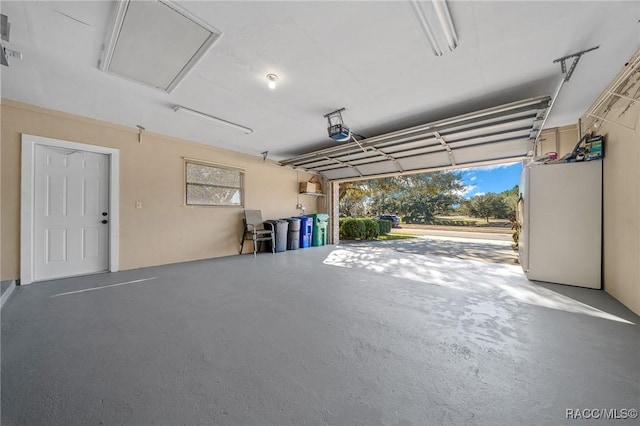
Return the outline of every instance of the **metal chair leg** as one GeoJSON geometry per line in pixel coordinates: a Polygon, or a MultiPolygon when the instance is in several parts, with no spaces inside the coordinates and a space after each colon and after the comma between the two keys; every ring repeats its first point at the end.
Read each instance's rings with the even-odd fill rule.
{"type": "Polygon", "coordinates": [[[256,235],[257,234],[253,233],[253,242],[254,258],[256,257],[257,249],[257,242],[256,235]]]}

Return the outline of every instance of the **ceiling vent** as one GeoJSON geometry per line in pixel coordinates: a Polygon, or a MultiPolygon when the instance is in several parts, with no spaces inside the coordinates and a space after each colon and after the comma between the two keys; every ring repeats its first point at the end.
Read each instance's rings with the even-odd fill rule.
{"type": "Polygon", "coordinates": [[[124,0],[117,3],[114,20],[107,37],[104,54],[100,64],[100,69],[119,76],[170,92],[175,88],[218,38],[221,34],[175,4],[164,0],[158,1],[134,1],[124,0]]]}

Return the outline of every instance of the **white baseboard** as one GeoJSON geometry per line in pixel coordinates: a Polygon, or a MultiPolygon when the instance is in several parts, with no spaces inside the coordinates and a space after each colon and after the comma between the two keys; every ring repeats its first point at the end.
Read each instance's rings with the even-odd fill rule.
{"type": "Polygon", "coordinates": [[[15,289],[16,285],[16,280],[12,280],[11,284],[10,285],[0,298],[0,309],[2,308],[11,295],[15,289]]]}

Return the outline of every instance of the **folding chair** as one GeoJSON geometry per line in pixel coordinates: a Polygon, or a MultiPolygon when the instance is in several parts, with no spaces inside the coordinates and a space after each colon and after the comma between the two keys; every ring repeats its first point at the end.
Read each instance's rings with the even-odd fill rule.
{"type": "Polygon", "coordinates": [[[260,210],[244,210],[244,228],[240,248],[240,254],[242,254],[244,242],[247,240],[253,240],[254,257],[256,256],[257,250],[257,242],[270,241],[271,243],[272,253],[275,253],[275,242],[274,231],[269,229],[265,229],[260,210]]]}

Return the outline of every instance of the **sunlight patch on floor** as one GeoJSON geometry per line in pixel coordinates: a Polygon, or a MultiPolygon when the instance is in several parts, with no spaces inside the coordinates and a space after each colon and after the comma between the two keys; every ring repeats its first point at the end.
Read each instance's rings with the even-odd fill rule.
{"type": "Polygon", "coordinates": [[[458,259],[431,255],[422,255],[407,253],[400,253],[382,248],[351,246],[337,246],[322,263],[332,266],[348,268],[356,268],[418,282],[442,286],[468,292],[496,292],[496,297],[500,298],[507,297],[518,302],[542,307],[587,315],[628,324],[634,323],[530,282],[526,279],[519,265],[494,264],[471,260],[458,259]]]}

